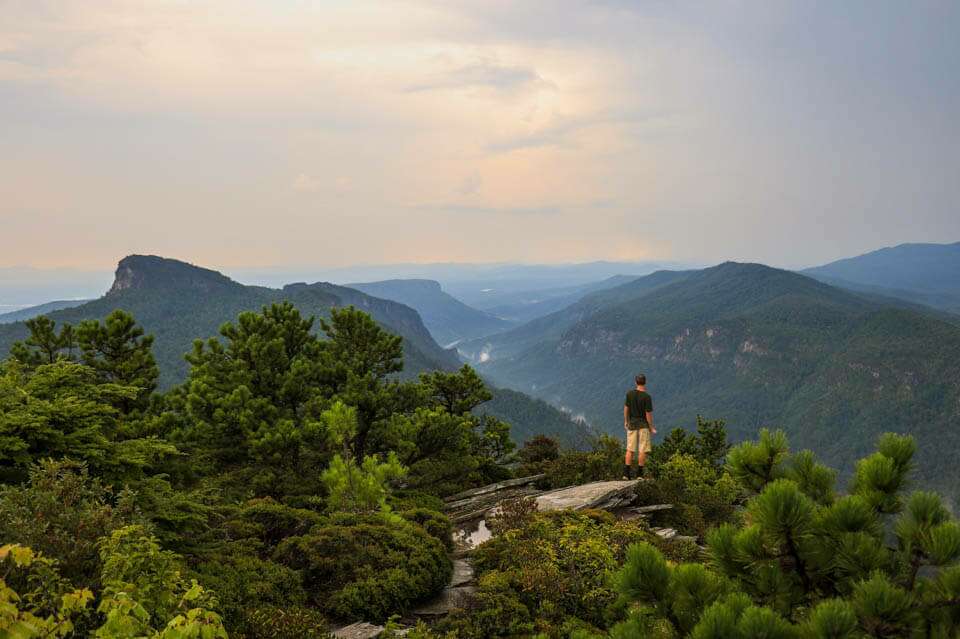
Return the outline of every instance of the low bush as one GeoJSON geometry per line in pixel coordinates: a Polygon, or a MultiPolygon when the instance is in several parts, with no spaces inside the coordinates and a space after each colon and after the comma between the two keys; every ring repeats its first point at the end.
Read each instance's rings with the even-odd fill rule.
{"type": "Polygon", "coordinates": [[[245,629],[240,632],[232,632],[230,636],[236,639],[258,639],[268,637],[272,639],[329,639],[333,636],[327,632],[328,624],[322,614],[313,609],[302,607],[288,607],[284,608],[266,607],[258,607],[246,614],[246,622],[245,629]]]}
{"type": "Polygon", "coordinates": [[[284,539],[274,553],[275,560],[293,569],[301,571],[304,586],[315,604],[330,615],[338,618],[383,621],[393,614],[404,613],[413,604],[439,592],[448,582],[452,567],[444,544],[421,527],[395,515],[379,514],[359,515],[335,514],[312,528],[308,534],[284,539]]]}
{"type": "Polygon", "coordinates": [[[556,488],[618,478],[622,475],[624,449],[622,441],[607,435],[601,435],[595,442],[590,451],[566,451],[557,458],[545,464],[543,472],[547,474],[545,485],[551,488],[556,488]]]}
{"type": "Polygon", "coordinates": [[[116,493],[98,479],[89,477],[85,464],[77,462],[44,460],[30,468],[28,484],[21,486],[0,486],[0,543],[20,543],[58,562],[58,572],[75,586],[89,588],[99,585],[100,562],[97,545],[99,539],[128,524],[143,521],[134,505],[134,494],[128,491],[116,493]]]}
{"type": "Polygon", "coordinates": [[[561,629],[574,622],[603,628],[606,610],[617,598],[607,583],[608,573],[620,565],[630,544],[649,538],[647,530],[633,523],[619,521],[609,514],[601,511],[558,511],[533,514],[525,526],[507,529],[478,548],[474,557],[474,565],[480,576],[476,599],[469,610],[453,617],[448,625],[465,637],[482,636],[506,636],[531,630],[521,628],[533,623],[536,631],[556,636],[562,635],[561,629]]]}
{"type": "MultiPolygon", "coordinates": [[[[273,613],[299,609],[305,606],[307,598],[298,572],[286,566],[259,557],[263,544],[251,539],[226,544],[217,551],[207,556],[195,569],[196,578],[217,593],[220,609],[231,633],[253,636],[274,636],[258,634],[266,620],[274,618],[273,613]],[[269,609],[270,614],[260,613],[269,609]]],[[[288,622],[279,623],[278,627],[288,627],[288,622]]],[[[303,616],[298,614],[291,618],[299,618],[303,616]]]]}
{"type": "Polygon", "coordinates": [[[735,506],[742,496],[742,490],[729,474],[715,469],[691,454],[677,453],[658,466],[654,481],[644,482],[638,486],[639,501],[646,504],[661,503],[673,504],[675,509],[659,514],[660,521],[674,527],[684,533],[703,537],[710,528],[731,520],[735,512],[735,506]]]}
{"type": "Polygon", "coordinates": [[[453,549],[453,526],[449,518],[437,511],[425,508],[415,508],[397,513],[404,519],[420,526],[429,534],[440,541],[448,551],[453,549]]]}
{"type": "Polygon", "coordinates": [[[314,526],[324,521],[324,516],[311,510],[294,508],[279,503],[270,498],[251,500],[241,509],[236,518],[241,525],[234,527],[242,536],[255,536],[270,546],[275,546],[285,538],[304,534],[314,526]]]}

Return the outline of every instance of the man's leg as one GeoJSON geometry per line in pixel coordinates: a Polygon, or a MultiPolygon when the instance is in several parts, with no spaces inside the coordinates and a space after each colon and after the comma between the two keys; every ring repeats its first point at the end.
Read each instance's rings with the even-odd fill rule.
{"type": "Polygon", "coordinates": [[[637,431],[638,436],[637,438],[638,464],[639,464],[637,476],[639,477],[643,477],[645,472],[645,465],[647,454],[651,449],[651,444],[650,431],[644,428],[637,431]]]}
{"type": "Polygon", "coordinates": [[[627,444],[625,458],[625,464],[623,474],[623,479],[633,479],[632,466],[632,460],[633,452],[637,450],[638,439],[637,437],[638,431],[634,430],[627,430],[627,444]]]}

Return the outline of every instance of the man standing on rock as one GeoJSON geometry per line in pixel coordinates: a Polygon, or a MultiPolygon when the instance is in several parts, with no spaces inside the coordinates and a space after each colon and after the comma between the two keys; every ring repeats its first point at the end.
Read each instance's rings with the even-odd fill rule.
{"type": "Polygon", "coordinates": [[[653,405],[651,396],[646,390],[646,377],[643,373],[635,377],[636,388],[627,392],[623,412],[627,444],[623,479],[633,479],[632,454],[637,452],[638,462],[638,470],[637,477],[643,477],[646,458],[647,453],[652,449],[651,438],[656,432],[653,421],[653,405]]]}

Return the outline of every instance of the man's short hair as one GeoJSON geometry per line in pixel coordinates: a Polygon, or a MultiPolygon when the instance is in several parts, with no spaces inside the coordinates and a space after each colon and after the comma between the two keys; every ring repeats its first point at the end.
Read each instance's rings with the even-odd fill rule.
{"type": "Polygon", "coordinates": [[[636,378],[635,379],[636,385],[646,385],[646,376],[643,374],[639,374],[634,377],[636,378]]]}

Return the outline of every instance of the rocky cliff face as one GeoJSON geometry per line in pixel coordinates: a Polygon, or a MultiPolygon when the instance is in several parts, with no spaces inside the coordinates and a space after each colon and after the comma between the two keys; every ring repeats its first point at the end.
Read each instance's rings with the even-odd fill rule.
{"type": "Polygon", "coordinates": [[[117,266],[114,282],[106,295],[116,295],[125,291],[144,289],[169,289],[174,288],[207,291],[218,289],[243,287],[219,272],[176,260],[156,256],[132,255],[122,259],[117,266]]]}

